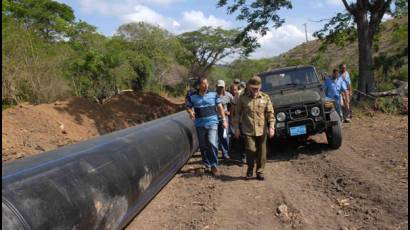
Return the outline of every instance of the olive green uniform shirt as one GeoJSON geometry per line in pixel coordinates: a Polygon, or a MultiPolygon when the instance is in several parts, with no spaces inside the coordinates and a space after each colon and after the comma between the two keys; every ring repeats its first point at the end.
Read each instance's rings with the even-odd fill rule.
{"type": "Polygon", "coordinates": [[[275,121],[274,110],[269,95],[259,91],[258,97],[254,98],[249,94],[242,94],[236,104],[235,115],[235,125],[241,124],[243,135],[252,136],[261,136],[267,134],[267,129],[268,125],[271,127],[275,127],[275,121]]]}

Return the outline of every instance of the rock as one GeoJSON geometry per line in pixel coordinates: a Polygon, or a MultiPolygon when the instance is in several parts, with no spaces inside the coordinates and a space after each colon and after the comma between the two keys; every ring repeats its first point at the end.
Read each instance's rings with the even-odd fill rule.
{"type": "Polygon", "coordinates": [[[204,174],[205,173],[205,169],[203,168],[198,168],[196,169],[195,170],[195,174],[204,174]]]}
{"type": "Polygon", "coordinates": [[[283,204],[281,205],[277,208],[277,212],[278,214],[288,216],[288,209],[287,205],[283,204]]]}
{"type": "Polygon", "coordinates": [[[347,206],[351,205],[350,204],[350,199],[348,198],[344,198],[346,199],[337,199],[337,201],[338,205],[342,207],[347,206]]]}

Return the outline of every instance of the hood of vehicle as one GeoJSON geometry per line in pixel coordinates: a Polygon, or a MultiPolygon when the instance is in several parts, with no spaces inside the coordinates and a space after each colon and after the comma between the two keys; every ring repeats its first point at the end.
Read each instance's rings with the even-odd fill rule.
{"type": "Polygon", "coordinates": [[[280,107],[288,105],[306,103],[312,103],[320,101],[321,98],[320,95],[317,91],[311,90],[303,90],[299,91],[286,91],[282,93],[279,93],[271,95],[272,103],[274,107],[280,107]]]}

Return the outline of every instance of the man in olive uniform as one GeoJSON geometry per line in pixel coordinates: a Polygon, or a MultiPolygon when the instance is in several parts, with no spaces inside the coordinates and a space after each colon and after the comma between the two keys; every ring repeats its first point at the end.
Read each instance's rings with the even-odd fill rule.
{"type": "Polygon", "coordinates": [[[266,147],[267,133],[271,139],[274,135],[275,119],[274,112],[270,97],[266,94],[260,91],[261,87],[261,78],[258,76],[253,76],[248,82],[248,92],[240,96],[236,106],[235,122],[236,128],[235,137],[238,138],[242,135],[245,143],[245,151],[247,159],[248,170],[247,171],[247,178],[252,178],[254,166],[256,160],[256,171],[257,179],[264,180],[264,176],[263,174],[266,161],[266,147]],[[239,125],[241,125],[242,131],[239,130],[239,125]]]}

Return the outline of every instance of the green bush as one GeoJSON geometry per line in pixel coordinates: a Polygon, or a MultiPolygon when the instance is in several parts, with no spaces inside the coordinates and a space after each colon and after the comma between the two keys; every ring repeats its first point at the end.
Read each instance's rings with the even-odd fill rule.
{"type": "Polygon", "coordinates": [[[377,84],[377,91],[386,91],[396,88],[392,82],[379,82],[381,83],[377,84]]]}
{"type": "Polygon", "coordinates": [[[402,66],[398,71],[397,75],[397,79],[404,81],[408,81],[408,64],[406,64],[402,66]]]}
{"type": "Polygon", "coordinates": [[[188,88],[186,84],[187,83],[182,82],[180,83],[179,83],[173,87],[166,85],[163,87],[166,93],[171,96],[174,97],[178,97],[185,96],[187,92],[188,88]]]}
{"type": "Polygon", "coordinates": [[[399,114],[401,111],[402,104],[403,102],[401,98],[402,97],[379,97],[381,98],[377,98],[374,105],[375,109],[385,113],[392,114],[399,114]]]}

